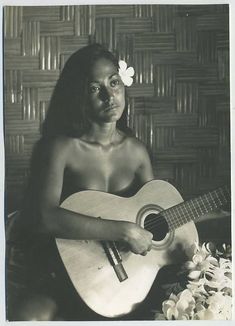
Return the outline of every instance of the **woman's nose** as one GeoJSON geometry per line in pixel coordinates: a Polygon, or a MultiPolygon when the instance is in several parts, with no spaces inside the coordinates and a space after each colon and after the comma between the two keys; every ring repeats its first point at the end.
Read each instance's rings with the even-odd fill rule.
{"type": "Polygon", "coordinates": [[[106,102],[108,102],[112,101],[112,100],[114,96],[113,89],[109,87],[103,87],[101,95],[103,100],[106,102]]]}

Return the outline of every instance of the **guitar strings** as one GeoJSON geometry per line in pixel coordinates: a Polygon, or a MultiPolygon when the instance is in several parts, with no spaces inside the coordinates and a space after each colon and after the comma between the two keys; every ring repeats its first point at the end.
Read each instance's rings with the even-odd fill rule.
{"type": "MultiPolygon", "coordinates": [[[[200,205],[196,208],[200,208],[201,212],[203,212],[203,214],[197,214],[197,216],[193,216],[193,219],[190,218],[191,214],[191,213],[187,212],[186,210],[184,211],[179,212],[179,215],[175,214],[166,214],[171,212],[169,211],[174,208],[175,209],[178,205],[178,208],[181,204],[185,204],[184,202],[180,204],[172,207],[162,212],[160,212],[160,214],[165,215],[167,223],[169,224],[170,221],[171,226],[175,228],[181,225],[185,224],[191,220],[195,219],[195,218],[200,216],[213,209],[212,207],[210,210],[204,211],[202,209],[203,206],[198,203],[196,203],[200,205]],[[173,221],[168,220],[168,216],[170,219],[170,217],[177,218],[177,221],[171,220],[173,221]],[[189,221],[188,219],[189,217],[189,221]]],[[[165,220],[161,221],[163,220],[156,219],[158,220],[153,220],[145,223],[145,227],[147,228],[147,226],[149,230],[153,230],[156,226],[159,226],[165,223],[165,220]]],[[[223,205],[223,203],[219,201],[217,205],[214,199],[213,200],[215,205],[215,209],[223,205]]],[[[191,209],[192,215],[194,214],[193,210],[191,209]]],[[[195,207],[194,205],[194,209],[196,209],[195,207]]]]}
{"type": "MultiPolygon", "coordinates": [[[[227,199],[224,193],[222,188],[219,188],[219,189],[212,192],[204,195],[200,197],[187,202],[184,202],[169,208],[162,212],[159,212],[159,214],[165,215],[168,225],[169,227],[169,222],[170,222],[171,226],[175,228],[184,224],[202,215],[227,203],[227,199]],[[170,211],[170,210],[183,208],[186,205],[190,207],[187,207],[191,210],[192,214],[196,213],[192,210],[200,209],[202,214],[197,214],[197,216],[193,216],[193,218],[188,218],[192,215],[188,211],[184,211],[182,210],[179,215],[175,214],[166,214],[171,212],[170,211]],[[210,209],[208,210],[205,205],[202,199],[204,199],[204,198],[208,201],[210,209]],[[173,220],[174,221],[167,221],[168,217],[171,217],[179,219],[176,222],[173,220]],[[224,198],[224,204],[220,198],[217,193],[217,191],[220,191],[220,195],[222,194],[224,198]],[[207,197],[209,195],[210,197],[212,202],[209,201],[207,197]],[[216,195],[217,198],[212,197],[212,193],[216,195]],[[193,202],[197,203],[197,208],[193,203],[193,202]],[[203,205],[201,205],[199,200],[202,200],[201,201],[203,205]],[[191,208],[190,206],[190,201],[192,204],[191,208]],[[214,208],[212,204],[214,204],[214,208]]],[[[145,227],[149,230],[153,230],[156,226],[160,226],[164,224],[165,224],[165,218],[164,220],[160,219],[155,220],[153,219],[154,220],[147,222],[146,220],[145,227]]]]}

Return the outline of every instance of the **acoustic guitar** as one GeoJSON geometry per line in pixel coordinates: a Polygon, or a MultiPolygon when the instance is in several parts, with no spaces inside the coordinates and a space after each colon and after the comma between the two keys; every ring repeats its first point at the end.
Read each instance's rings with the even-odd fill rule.
{"type": "Polygon", "coordinates": [[[184,202],[178,191],[170,183],[159,180],[154,180],[145,184],[133,197],[125,198],[102,192],[88,190],[73,194],[62,203],[62,207],[72,211],[103,219],[124,220],[136,223],[153,233],[153,243],[152,250],[145,256],[133,254],[129,251],[120,249],[114,242],[108,242],[60,239],[56,239],[57,247],[68,274],[79,295],[92,310],[101,315],[112,318],[124,315],[132,311],[145,299],[160,268],[166,265],[174,263],[182,256],[185,260],[185,254],[189,253],[194,242],[199,240],[194,221],[203,215],[224,205],[230,201],[230,195],[228,190],[220,188],[194,199],[184,202]]]}

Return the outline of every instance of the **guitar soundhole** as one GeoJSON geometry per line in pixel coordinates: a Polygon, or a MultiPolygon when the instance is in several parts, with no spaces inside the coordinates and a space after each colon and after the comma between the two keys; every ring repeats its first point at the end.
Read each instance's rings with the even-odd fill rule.
{"type": "Polygon", "coordinates": [[[160,241],[164,239],[169,231],[168,225],[165,219],[160,213],[158,214],[151,213],[145,217],[144,224],[144,228],[149,231],[153,233],[153,240],[158,241],[160,241]]]}

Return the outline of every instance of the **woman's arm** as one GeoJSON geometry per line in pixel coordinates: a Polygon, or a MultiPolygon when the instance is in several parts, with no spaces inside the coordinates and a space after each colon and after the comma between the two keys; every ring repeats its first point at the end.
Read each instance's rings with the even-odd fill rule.
{"type": "Polygon", "coordinates": [[[136,147],[135,158],[138,159],[139,165],[138,163],[138,168],[136,172],[139,182],[141,186],[145,184],[145,183],[154,179],[153,171],[152,166],[149,155],[145,146],[142,142],[138,141],[136,143],[136,147]]]}
{"type": "Polygon", "coordinates": [[[38,207],[38,214],[40,229],[41,232],[52,235],[54,237],[73,239],[83,239],[123,241],[127,242],[134,253],[144,253],[151,248],[151,244],[152,234],[134,223],[122,221],[102,220],[89,216],[69,211],[60,207],[60,198],[62,190],[64,170],[66,166],[67,158],[71,149],[71,141],[67,139],[58,139],[47,146],[45,158],[42,170],[39,176],[38,207]]]}

